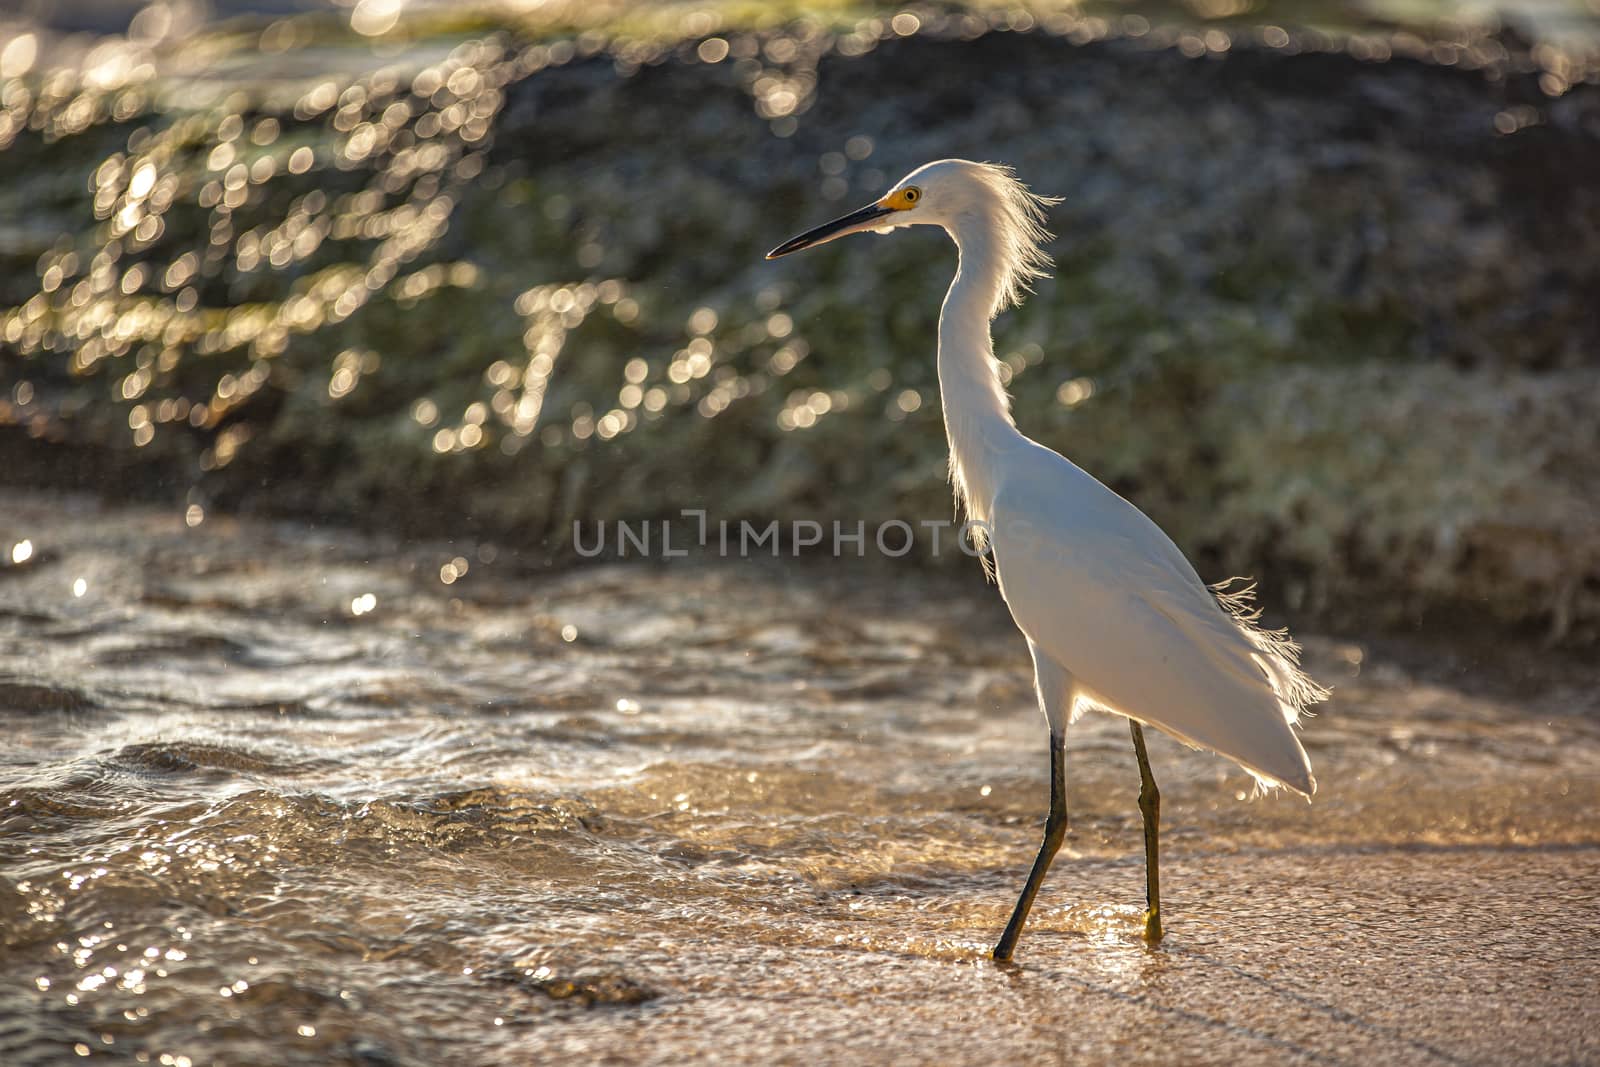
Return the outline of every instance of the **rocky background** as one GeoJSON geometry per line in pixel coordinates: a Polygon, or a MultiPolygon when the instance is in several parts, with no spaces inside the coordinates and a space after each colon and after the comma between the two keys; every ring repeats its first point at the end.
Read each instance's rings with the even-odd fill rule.
{"type": "Polygon", "coordinates": [[[1036,191],[1065,197],[1052,216],[1057,276],[995,325],[1020,425],[1139,503],[1214,577],[1255,572],[1296,613],[1365,625],[1474,620],[1587,645],[1600,630],[1600,64],[1585,50],[1462,25],[1297,28],[1254,17],[1033,7],[796,8],[775,26],[737,8],[570,7],[518,19],[431,9],[405,21],[360,3],[343,23],[322,13],[107,41],[52,74],[36,39],[0,45],[0,484],[70,487],[168,502],[197,522],[217,511],[267,513],[496,541],[538,563],[572,561],[571,521],[660,518],[701,507],[717,518],[936,519],[951,514],[933,360],[935,319],[955,253],[934,231],[849,240],[776,264],[761,255],[788,235],[867,200],[921,161],[952,155],[1009,162],[1036,191]]]}

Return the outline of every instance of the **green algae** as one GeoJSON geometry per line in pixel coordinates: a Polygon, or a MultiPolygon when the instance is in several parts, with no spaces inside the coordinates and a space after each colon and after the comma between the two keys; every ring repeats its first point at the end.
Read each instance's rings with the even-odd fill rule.
{"type": "Polygon", "coordinates": [[[0,334],[3,441],[37,477],[80,480],[85,455],[103,482],[205,506],[495,536],[552,559],[570,558],[573,520],[664,518],[694,507],[727,519],[937,519],[951,514],[932,360],[934,324],[954,252],[932,232],[842,242],[799,260],[766,265],[761,254],[788,234],[872,195],[917,162],[954,153],[1006,160],[1039,191],[1067,197],[1055,215],[1057,276],[995,326],[1020,425],[1135,499],[1217,575],[1268,568],[1302,607],[1403,619],[1432,606],[1481,602],[1497,617],[1587,636],[1600,615],[1592,410],[1600,201],[1580,176],[1597,149],[1593,85],[1511,106],[1537,78],[1492,37],[1477,41],[1478,73],[1393,58],[1400,36],[1330,55],[1324,49],[1153,33],[1120,38],[1100,19],[1059,23],[1058,32],[988,33],[925,11],[911,37],[871,19],[842,34],[813,21],[763,35],[718,29],[727,53],[644,29],[568,40],[495,33],[436,59],[180,111],[137,100],[7,95],[17,127],[0,196],[24,222],[7,231],[0,334]]]}

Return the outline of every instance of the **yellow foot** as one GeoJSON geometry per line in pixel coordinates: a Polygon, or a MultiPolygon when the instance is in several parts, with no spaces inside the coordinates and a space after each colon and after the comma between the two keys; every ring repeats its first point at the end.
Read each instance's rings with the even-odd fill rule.
{"type": "Polygon", "coordinates": [[[1148,910],[1145,914],[1142,936],[1146,943],[1153,946],[1157,944],[1163,939],[1164,933],[1161,922],[1159,910],[1148,910]]]}

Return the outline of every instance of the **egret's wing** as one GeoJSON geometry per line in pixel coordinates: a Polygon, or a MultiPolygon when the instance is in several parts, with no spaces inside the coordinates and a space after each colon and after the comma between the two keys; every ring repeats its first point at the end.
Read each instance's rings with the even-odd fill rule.
{"type": "Polygon", "coordinates": [[[1299,673],[1287,648],[1224,610],[1171,540],[1134,506],[1055,453],[1040,448],[1008,474],[996,497],[990,532],[1002,592],[1022,632],[1074,677],[1081,693],[1091,701],[1234,759],[1252,772],[1307,793],[1314,789],[1307,758],[1291,725],[1314,686],[1299,673]]]}

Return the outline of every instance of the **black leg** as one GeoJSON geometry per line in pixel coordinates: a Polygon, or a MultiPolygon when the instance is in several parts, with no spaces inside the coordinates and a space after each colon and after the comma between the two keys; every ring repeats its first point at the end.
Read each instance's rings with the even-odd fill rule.
{"type": "Polygon", "coordinates": [[[1147,910],[1144,923],[1144,940],[1153,945],[1163,938],[1160,907],[1158,849],[1160,804],[1160,795],[1151,771],[1141,727],[1137,721],[1130,720],[1132,737],[1138,761],[1141,779],[1139,805],[1143,819],[1147,874],[1147,910]]]}
{"type": "Polygon", "coordinates": [[[993,959],[1003,962],[1010,960],[1041,884],[1064,839],[1067,826],[1067,812],[1064,773],[1064,733],[1052,732],[1050,738],[1051,771],[1050,804],[1042,845],[1014,911],[993,953],[993,959]]]}

